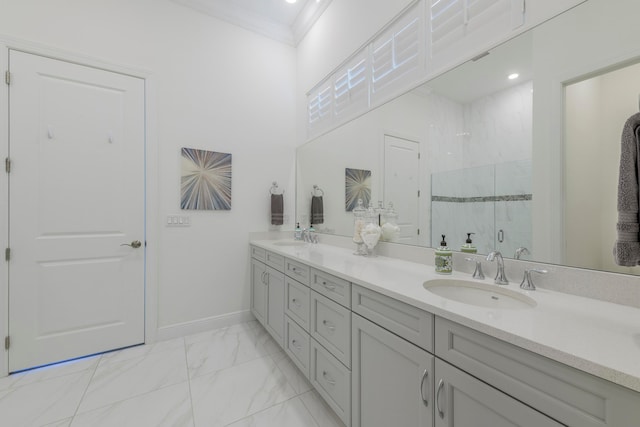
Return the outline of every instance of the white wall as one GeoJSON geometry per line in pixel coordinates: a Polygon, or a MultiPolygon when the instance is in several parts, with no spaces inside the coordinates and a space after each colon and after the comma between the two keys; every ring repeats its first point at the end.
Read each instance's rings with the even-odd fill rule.
{"type": "Polygon", "coordinates": [[[42,44],[116,65],[149,71],[148,119],[151,126],[148,143],[152,159],[157,158],[158,180],[148,184],[155,202],[148,214],[158,220],[158,230],[150,230],[150,253],[158,253],[157,283],[147,283],[152,287],[157,286],[158,301],[156,309],[161,338],[189,331],[189,326],[210,324],[216,317],[249,310],[248,261],[248,231],[270,229],[268,190],[275,179],[285,191],[286,222],[293,221],[295,187],[294,183],[296,76],[296,52],[293,48],[177,5],[167,0],[3,0],[0,5],[0,33],[11,38],[42,44]],[[167,228],[163,226],[166,215],[180,213],[180,150],[182,146],[233,153],[232,211],[184,211],[192,220],[191,228],[167,228]]]}

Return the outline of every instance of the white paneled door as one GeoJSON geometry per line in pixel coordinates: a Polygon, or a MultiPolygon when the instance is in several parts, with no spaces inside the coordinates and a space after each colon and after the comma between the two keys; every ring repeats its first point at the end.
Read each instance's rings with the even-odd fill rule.
{"type": "Polygon", "coordinates": [[[384,199],[386,203],[392,202],[398,216],[397,224],[400,228],[399,242],[414,245],[418,243],[419,206],[419,146],[418,142],[389,135],[384,135],[384,199]]]}
{"type": "Polygon", "coordinates": [[[12,50],[9,54],[11,80],[9,88],[9,149],[11,164],[9,179],[9,330],[10,334],[9,365],[10,372],[144,342],[145,183],[144,160],[144,79],[12,50]]]}

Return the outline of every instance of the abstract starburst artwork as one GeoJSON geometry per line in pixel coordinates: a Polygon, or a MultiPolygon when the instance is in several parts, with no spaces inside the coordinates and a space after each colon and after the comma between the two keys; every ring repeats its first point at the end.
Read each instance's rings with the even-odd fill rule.
{"type": "Polygon", "coordinates": [[[362,199],[364,207],[368,207],[371,197],[371,171],[367,170],[345,168],[345,184],[346,206],[346,211],[352,211],[357,205],[358,199],[362,199]]]}
{"type": "Polygon", "coordinates": [[[232,154],[186,148],[182,148],[181,198],[181,208],[191,210],[231,210],[232,154]]]}

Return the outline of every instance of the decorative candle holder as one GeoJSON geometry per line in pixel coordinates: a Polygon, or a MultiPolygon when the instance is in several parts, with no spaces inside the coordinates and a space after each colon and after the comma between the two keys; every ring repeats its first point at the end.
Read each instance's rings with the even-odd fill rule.
{"type": "Polygon", "coordinates": [[[366,212],[365,220],[365,224],[360,233],[361,238],[366,247],[366,256],[373,257],[377,256],[375,252],[375,248],[381,236],[381,229],[378,224],[379,220],[379,215],[374,208],[370,206],[366,212]]]}
{"type": "Polygon", "coordinates": [[[353,242],[357,245],[356,252],[353,254],[361,256],[367,255],[367,251],[365,247],[364,242],[361,236],[361,233],[366,224],[366,217],[367,211],[364,207],[362,199],[358,199],[358,203],[356,207],[352,210],[354,217],[354,225],[353,242]]]}

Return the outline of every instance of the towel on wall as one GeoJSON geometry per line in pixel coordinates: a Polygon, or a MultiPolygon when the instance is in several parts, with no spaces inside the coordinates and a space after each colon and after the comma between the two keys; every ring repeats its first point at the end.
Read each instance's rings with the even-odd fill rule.
{"type": "Polygon", "coordinates": [[[324,220],[323,215],[323,200],[322,196],[312,196],[311,203],[311,224],[317,225],[318,224],[323,224],[324,220]]]}
{"type": "Polygon", "coordinates": [[[640,113],[636,113],[627,120],[623,128],[621,140],[621,152],[619,174],[617,211],[618,209],[617,238],[613,251],[615,263],[621,266],[635,266],[640,264],[640,220],[639,216],[640,206],[640,184],[639,180],[640,166],[640,113]]]}
{"type": "Polygon", "coordinates": [[[283,198],[283,194],[271,194],[271,225],[282,225],[283,223],[284,203],[283,198]]]}

